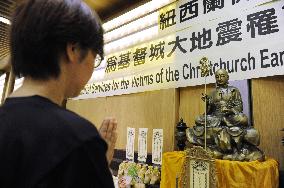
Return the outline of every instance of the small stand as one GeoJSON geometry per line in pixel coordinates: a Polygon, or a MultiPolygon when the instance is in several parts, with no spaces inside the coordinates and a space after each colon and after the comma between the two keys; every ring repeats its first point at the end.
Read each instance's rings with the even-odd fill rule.
{"type": "Polygon", "coordinates": [[[177,141],[177,144],[179,151],[183,151],[186,145],[185,143],[187,139],[186,136],[186,129],[188,128],[186,124],[187,123],[184,123],[182,118],[181,118],[176,127],[177,130],[176,133],[175,137],[177,141]]]}

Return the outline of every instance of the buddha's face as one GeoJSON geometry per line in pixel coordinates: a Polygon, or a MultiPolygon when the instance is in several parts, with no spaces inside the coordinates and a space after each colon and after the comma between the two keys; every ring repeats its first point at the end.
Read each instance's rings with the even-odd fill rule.
{"type": "Polygon", "coordinates": [[[220,70],[216,71],[215,76],[216,82],[218,86],[220,86],[228,84],[229,77],[227,71],[223,69],[218,69],[220,70]]]}

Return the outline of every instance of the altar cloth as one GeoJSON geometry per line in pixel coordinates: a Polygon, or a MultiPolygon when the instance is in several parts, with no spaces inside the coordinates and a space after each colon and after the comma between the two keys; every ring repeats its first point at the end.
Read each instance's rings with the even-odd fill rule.
{"type": "MultiPolygon", "coordinates": [[[[266,160],[262,162],[257,161],[247,162],[234,161],[224,160],[215,160],[217,181],[218,181],[218,188],[279,188],[279,171],[278,167],[279,165],[277,161],[271,158],[266,158],[266,160]]],[[[179,177],[180,175],[185,158],[185,152],[181,151],[175,151],[173,152],[167,152],[163,154],[162,163],[161,177],[161,181],[160,188],[176,188],[176,177],[179,177]]]]}

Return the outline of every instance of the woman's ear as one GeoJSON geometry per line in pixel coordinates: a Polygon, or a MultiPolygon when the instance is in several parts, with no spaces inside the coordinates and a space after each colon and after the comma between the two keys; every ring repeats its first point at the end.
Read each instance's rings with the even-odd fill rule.
{"type": "Polygon", "coordinates": [[[75,43],[67,43],[66,48],[66,52],[67,60],[71,63],[78,62],[80,58],[80,51],[78,47],[75,43]]]}

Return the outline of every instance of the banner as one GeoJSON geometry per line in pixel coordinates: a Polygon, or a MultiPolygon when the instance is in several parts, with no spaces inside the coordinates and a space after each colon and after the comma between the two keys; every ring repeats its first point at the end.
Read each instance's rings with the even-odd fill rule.
{"type": "Polygon", "coordinates": [[[154,164],[161,165],[162,163],[163,144],[163,129],[153,129],[152,144],[152,163],[154,164]]]}
{"type": "MultiPolygon", "coordinates": [[[[200,85],[204,83],[204,78],[202,78],[199,63],[200,59],[204,56],[208,58],[212,67],[207,82],[211,83],[215,82],[214,76],[214,72],[221,68],[227,70],[230,76],[231,81],[278,75],[284,75],[284,39],[283,35],[284,27],[284,0],[265,3],[266,1],[258,1],[258,3],[264,3],[257,7],[255,1],[239,0],[232,0],[231,6],[215,5],[214,9],[211,7],[209,12],[198,9],[201,15],[197,17],[192,18],[192,22],[185,23],[179,23],[182,15],[178,14],[175,26],[162,27],[161,23],[167,23],[171,20],[166,21],[161,19],[162,14],[170,16],[170,14],[161,10],[158,30],[161,37],[147,43],[141,44],[117,53],[108,55],[104,64],[94,72],[95,77],[86,86],[77,99],[91,98],[124,94],[155,90],[200,85]],[[241,10],[236,8],[241,6],[246,5],[250,8],[241,10]]],[[[181,13],[181,6],[189,7],[180,3],[198,2],[197,1],[180,1],[178,6],[174,6],[172,10],[177,10],[181,13]]],[[[224,2],[221,0],[213,2],[224,2]]],[[[191,14],[195,14],[192,9],[191,14]]],[[[199,2],[198,6],[203,3],[199,2]]],[[[183,16],[187,15],[183,12],[183,16]]]]}
{"type": "Polygon", "coordinates": [[[263,4],[273,0],[180,0],[175,3],[173,3],[159,10],[159,16],[158,20],[159,24],[159,32],[164,33],[173,32],[181,30],[203,22],[207,22],[208,20],[212,20],[217,19],[225,15],[240,14],[241,11],[247,10],[263,4]]]}
{"type": "Polygon", "coordinates": [[[139,128],[138,143],[138,161],[141,162],[146,162],[147,158],[147,136],[148,128],[139,128]]]}
{"type": "Polygon", "coordinates": [[[130,161],[134,161],[134,152],[135,136],[135,128],[133,128],[127,127],[127,138],[126,153],[126,159],[130,161]]]}

